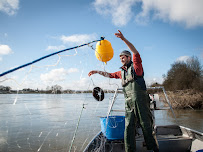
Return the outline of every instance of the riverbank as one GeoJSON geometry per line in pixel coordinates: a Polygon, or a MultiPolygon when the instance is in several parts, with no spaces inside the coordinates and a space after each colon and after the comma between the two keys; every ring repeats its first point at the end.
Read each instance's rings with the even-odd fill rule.
{"type": "MultiPolygon", "coordinates": [[[[176,109],[203,109],[203,92],[198,92],[194,90],[190,89],[188,90],[184,90],[170,91],[166,91],[167,94],[170,102],[173,108],[176,109]]],[[[159,94],[162,101],[165,102],[166,105],[167,103],[163,93],[161,91],[159,94]]]]}
{"type": "MultiPolygon", "coordinates": [[[[203,92],[199,92],[191,89],[189,90],[184,90],[170,91],[166,91],[167,94],[173,108],[176,109],[203,109],[203,92]]],[[[18,90],[20,91],[14,90],[11,90],[7,91],[0,91],[0,94],[41,94],[73,94],[88,93],[92,93],[92,90],[66,90],[60,91],[42,90],[18,90]]],[[[163,92],[159,89],[151,90],[149,88],[148,93],[155,94],[153,93],[158,93],[160,97],[160,100],[164,102],[167,107],[168,105],[163,92]]],[[[104,90],[104,93],[114,93],[114,90],[104,90]]]]}
{"type": "MultiPolygon", "coordinates": [[[[10,90],[8,91],[4,90],[0,90],[0,94],[74,94],[87,93],[91,93],[94,91],[92,90],[61,90],[63,91],[59,90],[55,90],[57,91],[53,90],[10,90]]],[[[113,93],[116,91],[112,90],[103,90],[105,94],[106,93],[113,93]]]]}

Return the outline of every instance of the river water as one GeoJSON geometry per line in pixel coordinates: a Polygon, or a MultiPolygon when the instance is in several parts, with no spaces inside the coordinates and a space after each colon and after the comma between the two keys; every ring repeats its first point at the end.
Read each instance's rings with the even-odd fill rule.
{"type": "MultiPolygon", "coordinates": [[[[110,102],[114,95],[109,93],[110,94],[105,94],[105,99],[99,102],[95,100],[91,94],[64,94],[60,95],[48,94],[1,94],[0,97],[0,151],[7,152],[26,152],[30,151],[37,152],[64,152],[69,151],[72,143],[72,147],[71,151],[81,152],[89,142],[100,130],[100,121],[99,117],[106,116],[109,108],[110,102]]],[[[203,110],[175,110],[174,112],[177,118],[177,123],[184,126],[198,131],[203,132],[203,110]]],[[[155,123],[158,125],[162,125],[175,124],[176,122],[172,114],[169,110],[156,110],[155,115],[156,119],[155,123]]],[[[116,110],[124,110],[124,99],[123,94],[118,94],[114,108],[116,110]]],[[[123,115],[123,112],[114,112],[113,115],[123,115]]]]}

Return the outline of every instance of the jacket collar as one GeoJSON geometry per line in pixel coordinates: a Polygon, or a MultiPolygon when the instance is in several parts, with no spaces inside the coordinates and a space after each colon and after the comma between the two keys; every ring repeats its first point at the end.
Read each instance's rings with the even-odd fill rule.
{"type": "Polygon", "coordinates": [[[131,60],[127,65],[127,69],[125,67],[125,66],[120,67],[120,69],[127,70],[129,68],[133,62],[131,60]]]}

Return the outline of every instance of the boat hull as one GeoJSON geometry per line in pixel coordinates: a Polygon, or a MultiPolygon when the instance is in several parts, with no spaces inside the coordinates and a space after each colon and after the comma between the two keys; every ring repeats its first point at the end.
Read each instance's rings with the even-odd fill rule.
{"type": "MultiPolygon", "coordinates": [[[[157,140],[159,144],[160,152],[191,152],[189,151],[195,152],[198,150],[203,149],[203,141],[202,137],[203,137],[202,133],[196,132],[187,128],[181,126],[173,125],[169,125],[167,126],[159,126],[155,127],[156,134],[157,136],[157,140]],[[194,137],[198,137],[198,139],[196,138],[194,137]]],[[[122,140],[109,140],[104,136],[102,132],[99,132],[88,145],[85,149],[84,152],[125,152],[124,141],[122,140]]],[[[147,152],[146,143],[145,145],[144,139],[142,134],[140,134],[136,136],[136,151],[143,152],[147,152]]],[[[139,127],[138,132],[142,131],[139,127]]]]}

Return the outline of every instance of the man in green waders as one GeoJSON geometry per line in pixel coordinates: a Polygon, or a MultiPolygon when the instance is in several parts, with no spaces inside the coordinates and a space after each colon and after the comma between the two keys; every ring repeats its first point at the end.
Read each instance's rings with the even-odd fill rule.
{"type": "Polygon", "coordinates": [[[124,37],[122,33],[118,30],[118,33],[115,33],[115,36],[119,38],[123,41],[124,41],[133,54],[133,58],[131,61],[131,54],[129,51],[125,50],[120,53],[120,59],[123,66],[121,67],[121,71],[115,72],[116,73],[111,73],[100,71],[90,71],[88,75],[90,76],[97,73],[106,77],[120,79],[118,78],[122,79],[122,83],[125,99],[125,135],[124,133],[125,150],[127,152],[135,152],[136,148],[135,141],[135,130],[136,124],[139,120],[144,136],[144,137],[146,144],[148,150],[152,150],[156,152],[160,151],[159,150],[158,143],[155,136],[153,129],[153,121],[149,106],[150,100],[148,95],[146,92],[146,87],[145,82],[143,76],[142,60],[141,59],[139,53],[133,45],[124,37]]]}

